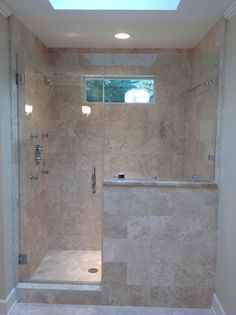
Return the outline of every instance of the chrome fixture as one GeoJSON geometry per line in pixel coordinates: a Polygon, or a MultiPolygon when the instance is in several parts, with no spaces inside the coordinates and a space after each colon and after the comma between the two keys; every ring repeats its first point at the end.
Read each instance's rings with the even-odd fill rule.
{"type": "Polygon", "coordinates": [[[35,147],[35,151],[39,152],[43,150],[43,146],[37,145],[35,147]]]}
{"type": "Polygon", "coordinates": [[[215,155],[213,154],[209,154],[208,156],[208,160],[211,161],[215,161],[215,155]]]}
{"type": "Polygon", "coordinates": [[[47,133],[43,133],[42,131],[41,136],[43,138],[48,138],[49,136],[49,134],[47,133]]]}
{"type": "Polygon", "coordinates": [[[44,84],[50,86],[48,87],[52,87],[54,84],[54,83],[53,79],[47,77],[43,72],[36,69],[36,73],[38,73],[42,75],[43,76],[44,84]]]}
{"type": "Polygon", "coordinates": [[[20,253],[18,257],[18,263],[21,265],[26,265],[27,263],[27,254],[20,253]]]}
{"type": "Polygon", "coordinates": [[[36,134],[32,134],[31,132],[30,138],[33,139],[37,139],[39,136],[36,134]]]}
{"type": "Polygon", "coordinates": [[[15,80],[17,85],[25,85],[25,73],[16,73],[15,80]]]}
{"type": "Polygon", "coordinates": [[[197,85],[190,89],[189,88],[189,93],[192,93],[196,91],[201,87],[206,87],[211,88],[215,87],[216,84],[217,86],[217,82],[215,82],[212,80],[205,80],[203,81],[197,85]]]}
{"type": "Polygon", "coordinates": [[[49,170],[43,170],[42,173],[42,175],[48,175],[49,174],[49,170]]]}
{"type": "Polygon", "coordinates": [[[40,164],[41,161],[45,161],[44,160],[41,155],[43,148],[43,147],[44,146],[36,145],[34,149],[34,159],[37,165],[40,164]]]}
{"type": "Polygon", "coordinates": [[[38,162],[37,164],[39,164],[40,161],[45,161],[45,159],[40,156],[35,156],[35,161],[38,162]]]}
{"type": "Polygon", "coordinates": [[[95,195],[96,191],[96,168],[94,167],[93,166],[92,171],[91,183],[92,189],[92,191],[95,195]]]}
{"type": "Polygon", "coordinates": [[[32,176],[34,175],[30,176],[30,180],[33,181],[38,181],[39,179],[39,177],[37,176],[32,176]]]}

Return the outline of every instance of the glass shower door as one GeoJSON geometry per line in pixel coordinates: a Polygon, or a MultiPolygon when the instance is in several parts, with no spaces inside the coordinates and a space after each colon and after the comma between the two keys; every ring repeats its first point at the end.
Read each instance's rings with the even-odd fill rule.
{"type": "Polygon", "coordinates": [[[20,145],[20,169],[21,195],[28,198],[22,197],[20,213],[21,229],[20,233],[21,253],[27,255],[27,264],[21,264],[21,280],[33,282],[68,283],[101,283],[101,222],[102,200],[103,128],[103,104],[90,104],[91,114],[83,114],[84,98],[84,76],[103,71],[103,66],[93,64],[88,55],[59,53],[49,54],[46,59],[37,64],[39,58],[35,58],[29,65],[26,59],[26,66],[30,68],[25,73],[25,85],[18,85],[19,115],[20,119],[19,124],[20,137],[25,139],[20,145]],[[24,111],[25,104],[34,106],[32,114],[26,115],[24,111]],[[28,190],[24,193],[25,185],[28,190]]]}
{"type": "Polygon", "coordinates": [[[20,218],[19,231],[20,232],[19,249],[20,279],[28,282],[46,253],[48,246],[48,227],[47,223],[48,213],[48,161],[47,157],[48,141],[49,94],[49,90],[47,85],[41,72],[46,71],[47,54],[34,55],[28,54],[23,55],[19,54],[17,58],[16,84],[17,88],[18,122],[18,134],[19,168],[20,218]]]}

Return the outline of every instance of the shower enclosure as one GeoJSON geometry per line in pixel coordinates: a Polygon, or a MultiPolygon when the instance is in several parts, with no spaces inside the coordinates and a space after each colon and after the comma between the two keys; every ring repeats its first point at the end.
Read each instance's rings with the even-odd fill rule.
{"type": "Polygon", "coordinates": [[[122,172],[126,179],[193,181],[214,181],[215,167],[217,120],[219,56],[216,54],[200,55],[193,50],[159,50],[149,53],[101,53],[62,49],[50,49],[37,55],[17,54],[17,74],[19,129],[20,211],[20,280],[28,282],[78,283],[100,283],[102,271],[102,190],[104,179],[120,180],[115,177],[122,172]]]}

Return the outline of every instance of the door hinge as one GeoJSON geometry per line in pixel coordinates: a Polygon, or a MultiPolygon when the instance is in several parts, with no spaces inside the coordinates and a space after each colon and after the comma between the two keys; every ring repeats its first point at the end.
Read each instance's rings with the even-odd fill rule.
{"type": "Polygon", "coordinates": [[[211,161],[215,161],[215,155],[213,154],[209,154],[208,156],[208,160],[211,161]]]}
{"type": "Polygon", "coordinates": [[[27,254],[19,254],[19,260],[18,261],[20,265],[26,265],[27,263],[27,254]]]}
{"type": "Polygon", "coordinates": [[[25,73],[16,73],[16,84],[19,85],[25,85],[25,73]]]}

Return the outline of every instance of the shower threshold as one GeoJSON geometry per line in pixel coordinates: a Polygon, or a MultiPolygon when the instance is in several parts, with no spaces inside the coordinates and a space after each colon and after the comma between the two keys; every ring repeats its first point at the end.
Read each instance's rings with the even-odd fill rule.
{"type": "Polygon", "coordinates": [[[49,250],[44,257],[42,261],[38,267],[35,271],[30,280],[33,282],[64,283],[92,284],[101,284],[101,251],[70,250],[49,250]]]}

